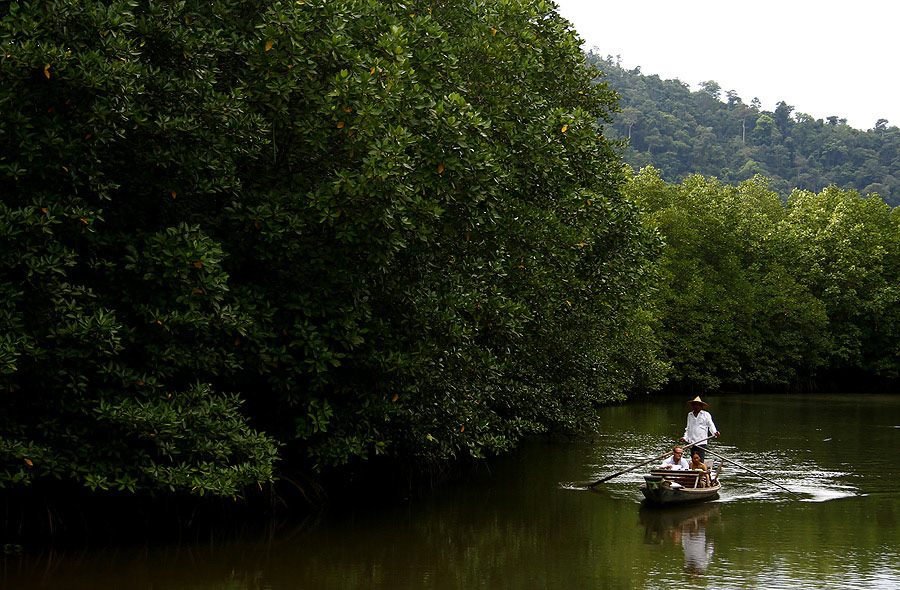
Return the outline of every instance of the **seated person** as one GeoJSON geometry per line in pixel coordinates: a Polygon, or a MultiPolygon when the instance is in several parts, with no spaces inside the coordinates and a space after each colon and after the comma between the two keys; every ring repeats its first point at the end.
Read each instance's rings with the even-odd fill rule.
{"type": "Polygon", "coordinates": [[[702,483],[702,487],[708,487],[710,482],[709,481],[709,474],[710,468],[702,462],[698,453],[693,453],[692,460],[689,466],[689,469],[694,470],[700,470],[704,472],[702,483]]]}
{"type": "Polygon", "coordinates": [[[690,469],[688,461],[683,456],[683,450],[680,446],[673,449],[673,454],[664,461],[663,464],[659,466],[659,469],[686,470],[690,469]]]}

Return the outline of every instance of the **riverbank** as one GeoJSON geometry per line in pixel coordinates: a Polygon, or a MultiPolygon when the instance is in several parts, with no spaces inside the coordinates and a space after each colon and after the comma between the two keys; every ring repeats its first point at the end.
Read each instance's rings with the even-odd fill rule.
{"type": "Polygon", "coordinates": [[[352,470],[330,472],[320,479],[281,477],[271,484],[247,488],[241,497],[223,498],[162,494],[91,491],[84,487],[62,482],[43,482],[25,489],[0,491],[0,546],[10,553],[48,549],[106,545],[161,544],[215,538],[231,538],[291,526],[322,513],[347,507],[401,506],[451,482],[458,482],[490,470],[485,460],[472,460],[437,466],[426,470],[391,464],[384,460],[377,460],[352,470]]]}

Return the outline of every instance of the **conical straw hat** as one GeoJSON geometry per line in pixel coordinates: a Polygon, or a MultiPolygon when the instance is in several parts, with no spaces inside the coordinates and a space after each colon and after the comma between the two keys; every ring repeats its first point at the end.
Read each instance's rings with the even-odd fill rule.
{"type": "Polygon", "coordinates": [[[705,402],[701,400],[700,396],[696,396],[695,398],[686,402],[686,405],[690,407],[694,403],[698,403],[702,404],[702,409],[705,409],[710,405],[705,402]]]}

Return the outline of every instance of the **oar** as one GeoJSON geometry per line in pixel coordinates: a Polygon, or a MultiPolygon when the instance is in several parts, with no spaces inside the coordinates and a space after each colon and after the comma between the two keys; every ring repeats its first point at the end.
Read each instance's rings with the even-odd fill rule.
{"type": "Polygon", "coordinates": [[[608,476],[594,482],[588,485],[588,488],[593,488],[599,484],[629,472],[637,468],[652,462],[660,460],[674,453],[670,451],[657,457],[655,457],[624,470],[608,476]]]}
{"type": "Polygon", "coordinates": [[[715,456],[718,457],[724,461],[734,464],[736,466],[756,475],[766,481],[775,485],[791,494],[800,500],[802,497],[789,489],[766,477],[761,474],[746,467],[711,450],[707,449],[706,452],[710,453],[715,456]]]}
{"type": "MultiPolygon", "coordinates": [[[[662,455],[655,457],[624,470],[603,478],[588,485],[588,488],[592,488],[603,482],[632,471],[637,468],[652,462],[657,461],[673,454],[673,450],[662,455]]],[[[710,437],[694,443],[691,443],[692,445],[699,444],[708,440],[714,437],[710,437]]]]}

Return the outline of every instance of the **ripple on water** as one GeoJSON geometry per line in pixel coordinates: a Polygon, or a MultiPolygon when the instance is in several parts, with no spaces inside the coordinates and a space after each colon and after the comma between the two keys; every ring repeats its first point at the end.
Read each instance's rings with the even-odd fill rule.
{"type": "MultiPolygon", "coordinates": [[[[793,497],[786,490],[798,495],[801,501],[810,502],[824,502],[843,498],[861,496],[859,489],[845,481],[850,474],[846,472],[818,470],[800,466],[793,469],[782,469],[768,478],[784,487],[779,487],[750,473],[737,473],[727,480],[730,484],[727,488],[723,488],[722,501],[731,502],[739,500],[749,500],[761,502],[780,502],[793,497]]],[[[723,482],[726,480],[723,474],[723,482]]]]}
{"type": "Polygon", "coordinates": [[[788,472],[786,479],[792,483],[791,489],[796,493],[805,496],[802,501],[811,502],[824,502],[844,498],[853,497],[861,495],[858,488],[845,482],[851,474],[846,472],[820,470],[802,469],[795,472],[788,472]]]}
{"type": "MultiPolygon", "coordinates": [[[[784,488],[798,495],[804,502],[824,502],[863,495],[857,487],[847,481],[855,476],[847,471],[821,469],[818,465],[796,461],[796,453],[777,452],[766,455],[767,466],[753,469],[758,473],[751,472],[743,466],[759,464],[760,458],[757,454],[742,452],[727,445],[717,445],[717,452],[740,465],[726,462],[722,475],[723,489],[718,502],[748,501],[759,502],[782,502],[791,497],[784,488]],[[773,485],[772,481],[779,483],[783,488],[773,485]]],[[[650,440],[639,446],[627,442],[635,439],[627,433],[618,440],[609,440],[610,446],[604,457],[616,457],[616,465],[611,466],[601,461],[588,467],[598,480],[628,466],[645,461],[650,457],[658,456],[671,442],[666,439],[650,440]]],[[[616,498],[635,497],[635,488],[642,480],[642,474],[646,468],[642,467],[603,484],[601,491],[616,498]]],[[[567,482],[559,484],[562,489],[587,490],[590,482],[567,482]]]]}

